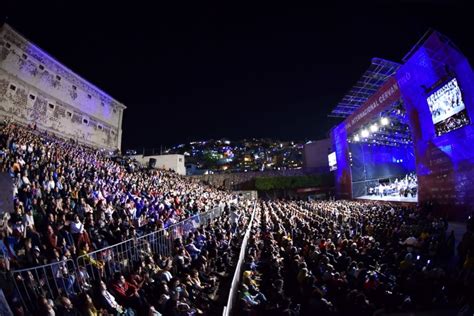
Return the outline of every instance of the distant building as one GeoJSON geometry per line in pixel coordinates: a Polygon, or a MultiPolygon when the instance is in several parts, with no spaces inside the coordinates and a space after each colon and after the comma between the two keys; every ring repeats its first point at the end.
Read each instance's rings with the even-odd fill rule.
{"type": "Polygon", "coordinates": [[[202,175],[209,171],[208,170],[200,169],[199,169],[197,165],[192,163],[188,163],[184,166],[186,166],[186,175],[202,175]]]}
{"type": "Polygon", "coordinates": [[[248,139],[233,141],[225,139],[223,140],[209,140],[176,145],[165,151],[168,154],[185,154],[187,164],[195,164],[196,170],[189,171],[193,174],[206,171],[216,173],[224,173],[275,170],[298,169],[302,168],[303,162],[303,142],[293,141],[290,142],[271,139],[248,139]]]}
{"type": "Polygon", "coordinates": [[[185,159],[185,155],[172,154],[167,155],[153,155],[149,156],[137,155],[131,155],[130,157],[136,160],[143,165],[158,169],[172,170],[181,175],[186,175],[185,159]]]}
{"type": "Polygon", "coordinates": [[[305,144],[304,149],[303,167],[305,171],[312,172],[329,172],[328,156],[332,150],[331,140],[329,139],[324,139],[305,144]]]}
{"type": "Polygon", "coordinates": [[[113,150],[121,148],[123,110],[127,109],[124,105],[82,78],[26,39],[5,23],[0,29],[0,118],[10,118],[21,124],[28,125],[35,125],[40,129],[53,133],[66,139],[72,139],[78,142],[95,147],[113,150]]]}

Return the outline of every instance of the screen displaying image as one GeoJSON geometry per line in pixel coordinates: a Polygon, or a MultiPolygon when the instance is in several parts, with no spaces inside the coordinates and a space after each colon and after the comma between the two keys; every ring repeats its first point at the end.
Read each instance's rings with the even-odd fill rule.
{"type": "Polygon", "coordinates": [[[333,152],[328,155],[328,159],[330,171],[333,171],[337,169],[337,165],[336,154],[337,153],[333,152]]]}
{"type": "Polygon", "coordinates": [[[469,124],[470,122],[466,109],[460,88],[455,77],[453,78],[427,97],[427,101],[431,114],[433,123],[435,127],[435,131],[437,136],[441,135],[469,124]]]}

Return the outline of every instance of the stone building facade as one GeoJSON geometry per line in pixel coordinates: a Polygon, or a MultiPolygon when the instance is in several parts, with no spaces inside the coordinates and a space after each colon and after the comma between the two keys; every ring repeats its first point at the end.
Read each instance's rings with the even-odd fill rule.
{"type": "Polygon", "coordinates": [[[36,125],[38,129],[45,130],[67,139],[72,139],[80,143],[99,148],[110,150],[120,149],[121,145],[123,112],[127,107],[82,78],[30,42],[8,25],[4,24],[0,29],[0,117],[12,119],[20,124],[29,125],[36,125]]]}

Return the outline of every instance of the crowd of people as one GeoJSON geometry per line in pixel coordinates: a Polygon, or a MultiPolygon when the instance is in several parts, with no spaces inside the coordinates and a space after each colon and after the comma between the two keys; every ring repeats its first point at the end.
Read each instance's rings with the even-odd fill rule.
{"type": "Polygon", "coordinates": [[[467,125],[471,122],[466,110],[465,109],[449,117],[445,119],[445,120],[435,124],[435,131],[437,136],[439,136],[467,125]]]}
{"type": "MultiPolygon", "coordinates": [[[[57,297],[50,297],[43,293],[26,296],[37,299],[27,303],[27,310],[18,299],[11,304],[15,315],[39,314],[52,315],[126,315],[130,316],[141,315],[153,316],[162,315],[211,315],[216,306],[220,306],[217,301],[219,293],[229,288],[219,288],[222,280],[228,278],[232,273],[242,237],[243,228],[248,218],[245,208],[232,210],[209,224],[186,234],[181,238],[176,238],[173,242],[172,256],[164,256],[151,250],[151,246],[141,252],[140,256],[132,262],[132,270],[128,273],[117,270],[111,279],[97,278],[86,288],[83,282],[70,292],[58,293],[57,297]],[[234,222],[236,230],[233,230],[232,213],[238,213],[238,219],[234,222]]],[[[38,287],[27,285],[32,294],[38,291],[38,287]]]]}
{"type": "Polygon", "coordinates": [[[0,171],[11,173],[14,183],[14,213],[5,212],[0,232],[3,243],[1,248],[5,262],[12,268],[29,267],[47,263],[58,255],[62,258],[69,255],[73,256],[87,244],[90,250],[99,249],[126,240],[135,235],[140,235],[167,227],[193,215],[209,210],[223,202],[232,200],[232,196],[223,191],[219,191],[169,171],[144,169],[128,173],[127,168],[98,151],[50,136],[41,135],[9,123],[0,130],[0,146],[1,150],[0,171]]]}
{"type": "MultiPolygon", "coordinates": [[[[195,315],[215,313],[221,283],[233,275],[234,267],[250,217],[251,201],[236,201],[233,195],[168,171],[143,168],[130,168],[123,159],[115,160],[104,153],[40,132],[8,123],[0,127],[0,171],[8,173],[13,179],[13,211],[4,213],[0,219],[0,285],[14,315],[195,315]],[[217,206],[225,210],[218,218],[180,231],[180,235],[165,235],[170,241],[168,251],[160,251],[159,239],[144,239],[150,233],[164,231],[175,224],[205,213],[217,206]],[[91,255],[104,248],[133,240],[124,252],[134,252],[127,259],[125,270],[114,258],[91,255]],[[56,291],[48,290],[50,278],[55,283],[56,291]],[[138,237],[142,242],[131,250],[138,237]]],[[[461,316],[474,312],[474,225],[470,224],[458,248],[446,221],[419,208],[397,206],[382,202],[269,200],[259,202],[250,230],[236,313],[251,315],[264,314],[293,315],[383,315],[388,313],[440,309],[458,309],[461,316]]],[[[396,182],[405,188],[412,182],[408,177],[396,182]]]]}
{"type": "Polygon", "coordinates": [[[239,304],[241,313],[249,315],[271,314],[276,315],[388,315],[392,313],[444,310],[459,315],[472,315],[474,311],[474,230],[468,229],[456,250],[453,231],[447,231],[448,222],[414,208],[395,206],[386,203],[374,202],[332,201],[307,202],[299,201],[270,201],[261,203],[248,246],[241,285],[239,304]]]}
{"type": "Polygon", "coordinates": [[[411,173],[402,177],[394,179],[388,183],[381,182],[377,184],[367,187],[368,195],[374,195],[382,197],[387,196],[411,197],[415,197],[418,191],[418,187],[417,178],[415,173],[411,173]]]}
{"type": "Polygon", "coordinates": [[[3,274],[1,287],[14,308],[15,315],[40,310],[50,315],[77,315],[83,307],[85,315],[112,314],[143,314],[148,301],[161,303],[148,306],[168,315],[199,313],[208,305],[200,292],[211,293],[216,287],[216,274],[229,268],[232,242],[237,240],[228,228],[230,218],[224,217],[210,226],[193,230],[182,240],[176,239],[170,257],[164,257],[150,250],[141,255],[139,261],[133,263],[133,272],[124,277],[118,270],[112,281],[101,279],[100,283],[82,282],[69,273],[68,267],[59,265],[53,270],[55,284],[60,283],[58,298],[48,297],[44,290],[43,278],[31,272],[14,274],[28,289],[15,288],[5,276],[8,272],[66,261],[82,255],[100,276],[106,262],[87,256],[90,252],[150,233],[165,229],[176,223],[219,206],[228,208],[234,197],[230,194],[168,171],[149,169],[130,170],[127,165],[115,161],[103,152],[8,122],[0,128],[0,171],[9,173],[13,180],[14,211],[2,213],[0,228],[0,269],[3,274]],[[25,306],[25,300],[18,299],[22,295],[28,298],[25,306]]]}
{"type": "Polygon", "coordinates": [[[461,90],[459,87],[457,80],[453,78],[436,91],[430,95],[427,99],[427,101],[434,124],[443,121],[457,113],[465,108],[465,106],[462,95],[461,90]]]}

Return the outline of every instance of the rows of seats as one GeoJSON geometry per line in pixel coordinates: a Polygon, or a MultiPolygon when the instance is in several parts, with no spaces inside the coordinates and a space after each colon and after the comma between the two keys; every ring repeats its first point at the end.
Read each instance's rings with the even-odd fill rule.
{"type": "MultiPolygon", "coordinates": [[[[115,160],[102,151],[90,148],[29,128],[7,123],[0,126],[0,170],[12,177],[14,202],[12,212],[5,212],[0,221],[0,286],[15,315],[191,315],[219,313],[222,302],[222,284],[232,275],[250,213],[250,204],[241,202],[231,207],[232,194],[164,170],[134,169],[123,159],[115,160]],[[219,205],[225,210],[219,218],[204,217],[219,205]]],[[[344,201],[293,201],[271,200],[261,202],[251,227],[242,275],[236,312],[249,315],[268,314],[301,315],[383,315],[393,313],[442,310],[468,316],[474,312],[474,237],[472,226],[468,228],[457,248],[455,238],[446,221],[420,208],[396,206],[388,203],[344,201]]]]}
{"type": "Polygon", "coordinates": [[[90,313],[95,310],[112,313],[140,314],[157,309],[168,314],[192,310],[198,314],[210,306],[208,300],[197,300],[201,291],[211,293],[215,291],[219,273],[226,272],[232,254],[231,243],[236,237],[228,232],[229,219],[225,218],[180,232],[179,238],[173,240],[165,256],[153,243],[146,247],[147,238],[141,246],[139,255],[135,255],[129,260],[125,277],[122,269],[112,269],[114,258],[110,259],[89,255],[101,249],[162,231],[197,215],[204,214],[218,206],[227,206],[234,197],[230,194],[169,171],[149,169],[132,169],[121,160],[116,161],[103,151],[85,147],[43,132],[6,122],[0,129],[0,171],[8,173],[13,179],[14,210],[4,213],[0,227],[0,264],[2,288],[16,314],[41,311],[52,314],[90,313]],[[53,279],[57,291],[52,292],[46,278],[53,279]],[[78,273],[76,262],[78,256],[84,263],[78,273]],[[13,274],[15,280],[14,284],[5,276],[13,274]]]}
{"type": "Polygon", "coordinates": [[[239,309],[242,314],[253,315],[267,314],[278,315],[387,315],[393,313],[433,312],[438,311],[446,314],[471,315],[474,310],[474,237],[472,227],[468,227],[456,250],[455,232],[449,229],[446,221],[420,209],[373,202],[333,201],[306,202],[300,201],[269,201],[262,203],[247,250],[240,288],[239,309]]]}

